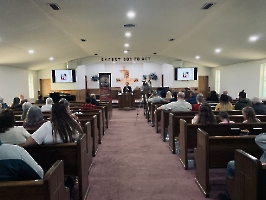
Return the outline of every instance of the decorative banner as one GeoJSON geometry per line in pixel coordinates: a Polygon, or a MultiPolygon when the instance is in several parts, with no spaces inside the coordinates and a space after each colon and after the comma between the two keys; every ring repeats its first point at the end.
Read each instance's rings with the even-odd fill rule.
{"type": "Polygon", "coordinates": [[[112,100],[111,93],[111,73],[99,73],[99,80],[100,96],[100,101],[107,101],[112,100]]]}

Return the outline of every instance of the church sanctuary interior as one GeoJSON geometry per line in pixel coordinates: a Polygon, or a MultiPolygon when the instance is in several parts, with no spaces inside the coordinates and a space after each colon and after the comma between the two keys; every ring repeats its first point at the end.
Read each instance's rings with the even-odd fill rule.
{"type": "MultiPolygon", "coordinates": [[[[21,144],[15,143],[23,147],[42,168],[44,173],[43,179],[7,181],[1,180],[1,162],[5,156],[0,154],[0,199],[77,200],[182,200],[224,199],[220,196],[228,191],[232,200],[247,200],[266,199],[266,169],[264,161],[260,160],[263,149],[255,143],[255,138],[266,130],[266,112],[258,114],[254,108],[257,121],[249,122],[244,112],[235,105],[241,100],[240,92],[244,91],[250,107],[254,107],[255,103],[266,104],[266,0],[108,0],[1,0],[0,7],[0,103],[4,102],[9,108],[16,97],[23,97],[33,105],[44,106],[49,98],[53,99],[53,106],[63,98],[68,101],[69,114],[79,123],[84,133],[79,139],[72,143],[39,145],[31,147],[25,142],[21,144]],[[218,101],[207,101],[213,111],[216,124],[192,124],[192,118],[201,111],[173,111],[162,108],[171,100],[157,102],[147,101],[148,97],[168,90],[186,95],[203,93],[204,101],[215,90],[219,98],[226,90],[232,99],[233,110],[227,110],[230,119],[236,123],[220,124],[218,101]],[[227,176],[227,163],[231,160],[235,160],[235,177],[227,176]],[[63,187],[69,177],[74,181],[74,187],[70,189],[63,187]],[[97,106],[88,108],[87,105],[92,103],[91,94],[97,99],[97,106]],[[38,96],[42,102],[37,102],[38,96]]],[[[19,109],[10,107],[14,114],[15,126],[24,126],[23,107],[19,109]]],[[[45,124],[54,118],[51,109],[42,113],[45,124]]],[[[37,132],[38,128],[25,128],[31,135],[37,132]]],[[[0,113],[0,142],[2,137],[1,118],[0,113]]],[[[0,104],[1,114],[6,109],[0,104]]]]}

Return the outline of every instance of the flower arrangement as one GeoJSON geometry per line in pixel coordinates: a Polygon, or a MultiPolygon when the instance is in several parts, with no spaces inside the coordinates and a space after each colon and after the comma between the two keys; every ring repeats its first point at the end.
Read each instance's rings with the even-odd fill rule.
{"type": "Polygon", "coordinates": [[[99,76],[97,75],[93,75],[95,76],[91,76],[91,80],[94,81],[98,81],[99,80],[99,76]]]}
{"type": "Polygon", "coordinates": [[[149,75],[151,78],[151,80],[158,80],[158,78],[156,74],[154,73],[150,73],[150,75],[149,75]]]}

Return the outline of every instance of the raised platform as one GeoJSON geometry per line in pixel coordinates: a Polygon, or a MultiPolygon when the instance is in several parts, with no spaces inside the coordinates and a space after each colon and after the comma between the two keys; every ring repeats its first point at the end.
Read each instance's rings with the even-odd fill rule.
{"type": "MultiPolygon", "coordinates": [[[[143,107],[142,99],[135,99],[135,108],[143,107]]],[[[112,107],[114,108],[118,108],[118,100],[112,100],[112,107]]],[[[128,110],[126,109],[122,108],[124,109],[120,109],[123,110],[128,110]]],[[[128,108],[131,109],[133,108],[128,108]]]]}

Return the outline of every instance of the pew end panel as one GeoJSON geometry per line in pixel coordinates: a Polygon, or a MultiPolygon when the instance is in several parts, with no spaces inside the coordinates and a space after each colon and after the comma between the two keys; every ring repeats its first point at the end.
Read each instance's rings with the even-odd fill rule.
{"type": "Polygon", "coordinates": [[[85,125],[86,141],[86,149],[88,158],[89,166],[89,173],[91,169],[93,164],[92,153],[93,148],[93,144],[91,134],[91,124],[89,120],[85,125]]]}
{"type": "Polygon", "coordinates": [[[64,162],[61,160],[57,160],[52,166],[44,175],[44,179],[40,180],[13,181],[4,182],[0,182],[0,189],[1,187],[0,198],[2,200],[18,200],[16,199],[25,200],[62,200],[62,199],[66,200],[70,200],[70,193],[69,189],[64,187],[64,162]]]}
{"type": "Polygon", "coordinates": [[[89,189],[88,170],[89,172],[89,161],[87,151],[87,145],[86,136],[87,135],[83,134],[78,142],[74,143],[65,143],[48,145],[44,145],[25,147],[25,148],[39,165],[42,166],[43,170],[45,171],[50,168],[48,167],[57,160],[64,160],[64,174],[67,176],[78,176],[79,186],[79,195],[80,199],[86,199],[89,189]]]}
{"type": "Polygon", "coordinates": [[[186,170],[188,169],[188,165],[187,148],[187,122],[185,120],[181,119],[180,120],[180,131],[179,138],[180,152],[179,157],[180,155],[180,159],[179,159],[181,163],[185,169],[186,170]]]}
{"type": "Polygon", "coordinates": [[[266,184],[266,170],[264,166],[262,166],[261,162],[256,158],[242,150],[238,149],[234,153],[235,159],[235,173],[234,177],[227,177],[226,180],[227,186],[230,196],[232,200],[262,200],[266,199],[266,190],[265,192],[266,184]]]}

